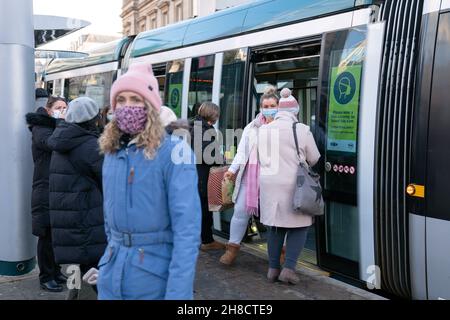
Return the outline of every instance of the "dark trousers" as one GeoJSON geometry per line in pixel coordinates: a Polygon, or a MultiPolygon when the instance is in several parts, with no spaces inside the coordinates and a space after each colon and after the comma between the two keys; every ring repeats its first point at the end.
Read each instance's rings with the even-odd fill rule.
{"type": "Polygon", "coordinates": [[[286,236],[286,257],[284,267],[290,269],[295,270],[296,264],[302,250],[303,250],[306,240],[309,227],[296,228],[269,227],[267,240],[268,248],[269,264],[270,268],[280,269],[280,257],[285,238],[286,236]]]}
{"type": "Polygon", "coordinates": [[[38,264],[40,272],[39,277],[41,283],[45,283],[55,279],[55,277],[61,274],[61,270],[60,265],[56,264],[52,245],[51,230],[49,228],[44,236],[38,238],[37,252],[37,256],[38,264]]]}
{"type": "Polygon", "coordinates": [[[211,243],[214,241],[212,228],[213,224],[213,216],[212,212],[209,211],[208,205],[208,201],[207,197],[200,197],[201,202],[202,214],[202,223],[201,236],[202,244],[206,244],[211,243]]]}

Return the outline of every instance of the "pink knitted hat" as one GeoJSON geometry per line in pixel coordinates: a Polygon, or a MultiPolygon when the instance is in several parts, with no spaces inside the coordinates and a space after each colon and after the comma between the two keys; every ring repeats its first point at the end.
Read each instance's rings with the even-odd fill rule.
{"type": "Polygon", "coordinates": [[[162,103],[159,93],[159,84],[153,73],[152,66],[146,63],[140,63],[131,65],[128,71],[114,82],[112,86],[110,96],[111,107],[114,112],[116,105],[116,98],[119,93],[126,91],[130,91],[138,94],[151,104],[156,110],[160,111],[162,103]]]}
{"type": "Polygon", "coordinates": [[[278,107],[279,109],[286,108],[299,108],[299,105],[297,101],[292,95],[291,89],[285,88],[280,92],[281,97],[279,101],[278,107]]]}

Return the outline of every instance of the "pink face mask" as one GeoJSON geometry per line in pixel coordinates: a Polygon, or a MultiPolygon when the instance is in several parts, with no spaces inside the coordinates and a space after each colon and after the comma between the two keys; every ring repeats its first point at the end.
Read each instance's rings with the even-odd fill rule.
{"type": "Polygon", "coordinates": [[[128,134],[133,135],[137,134],[143,131],[147,122],[147,112],[144,107],[138,106],[125,106],[120,108],[116,109],[115,114],[116,120],[118,124],[119,129],[123,132],[128,134]]]}

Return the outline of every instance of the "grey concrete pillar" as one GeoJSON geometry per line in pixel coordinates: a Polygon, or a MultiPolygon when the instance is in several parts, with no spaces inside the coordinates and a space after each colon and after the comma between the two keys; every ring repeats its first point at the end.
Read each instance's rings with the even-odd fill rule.
{"type": "Polygon", "coordinates": [[[25,114],[33,110],[34,102],[34,41],[33,8],[32,0],[0,0],[0,97],[2,113],[0,117],[0,230],[0,275],[21,275],[29,272],[35,267],[35,239],[32,235],[31,228],[31,189],[33,170],[30,133],[25,123],[25,114]]]}

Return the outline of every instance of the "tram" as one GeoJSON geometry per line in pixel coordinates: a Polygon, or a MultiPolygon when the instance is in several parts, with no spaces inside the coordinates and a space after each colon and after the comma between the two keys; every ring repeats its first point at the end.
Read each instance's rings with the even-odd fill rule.
{"type": "MultiPolygon", "coordinates": [[[[224,134],[223,153],[232,156],[237,145],[235,137],[226,135],[227,129],[244,128],[258,113],[257,102],[266,85],[271,84],[280,89],[289,87],[302,106],[298,119],[311,127],[322,156],[317,168],[321,175],[326,209],[325,215],[316,219],[314,229],[309,235],[305,251],[311,254],[305,259],[338,277],[406,299],[450,299],[450,253],[446,246],[450,241],[450,210],[446,205],[447,183],[450,179],[450,151],[445,142],[450,133],[450,0],[295,0],[259,0],[203,17],[138,34],[135,38],[127,38],[109,47],[109,58],[59,59],[50,64],[46,76],[47,88],[70,99],[82,94],[93,96],[102,106],[107,104],[109,89],[116,75],[125,72],[130,64],[138,62],[151,63],[160,84],[160,93],[165,103],[181,118],[192,118],[197,104],[210,99],[221,107],[221,114],[217,129],[224,134]]],[[[227,236],[232,212],[214,213],[215,232],[227,236]]]]}

